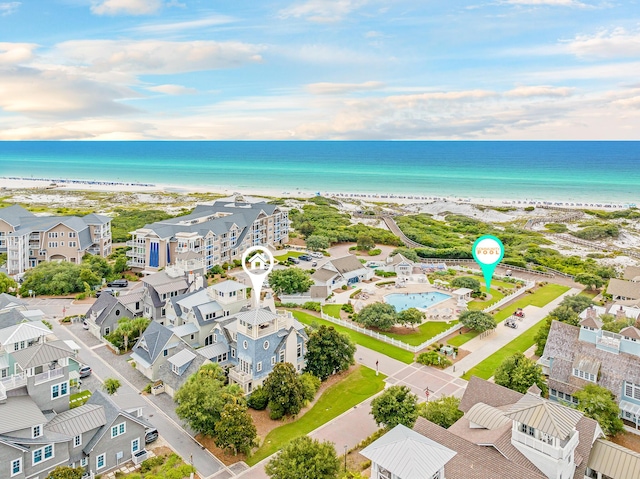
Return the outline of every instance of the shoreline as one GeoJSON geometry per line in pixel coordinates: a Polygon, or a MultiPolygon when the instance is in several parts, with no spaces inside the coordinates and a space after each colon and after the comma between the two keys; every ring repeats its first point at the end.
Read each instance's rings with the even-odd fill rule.
{"type": "Polygon", "coordinates": [[[89,190],[107,192],[130,192],[134,188],[136,193],[219,193],[226,196],[236,193],[248,196],[257,196],[288,199],[309,198],[320,195],[341,200],[353,200],[373,203],[422,204],[436,202],[449,202],[459,204],[522,208],[527,206],[569,208],[579,209],[592,208],[611,210],[632,208],[638,206],[635,201],[624,202],[614,201],[583,201],[559,199],[505,198],[478,198],[448,195],[430,196],[409,194],[348,192],[339,192],[302,190],[297,188],[292,191],[281,191],[275,188],[234,187],[215,185],[208,187],[201,186],[158,184],[131,182],[73,179],[69,178],[32,178],[11,176],[13,177],[0,177],[1,191],[24,189],[59,191],[89,190]]]}

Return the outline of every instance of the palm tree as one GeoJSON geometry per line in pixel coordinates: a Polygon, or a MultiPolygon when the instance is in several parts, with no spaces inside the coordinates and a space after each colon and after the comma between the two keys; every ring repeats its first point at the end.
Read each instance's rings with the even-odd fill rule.
{"type": "Polygon", "coordinates": [[[134,325],[131,318],[124,317],[118,321],[118,325],[117,330],[123,335],[124,345],[124,351],[128,351],[129,347],[128,348],[129,338],[134,332],[134,325]]]}
{"type": "Polygon", "coordinates": [[[119,380],[115,378],[107,378],[104,382],[103,387],[108,394],[111,395],[115,394],[118,389],[120,388],[121,384],[119,380]]]}

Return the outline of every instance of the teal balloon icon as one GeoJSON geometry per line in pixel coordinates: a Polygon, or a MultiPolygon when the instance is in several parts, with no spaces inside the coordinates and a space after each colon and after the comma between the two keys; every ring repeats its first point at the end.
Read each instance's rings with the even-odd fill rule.
{"type": "Polygon", "coordinates": [[[493,274],[497,266],[504,257],[504,246],[500,239],[491,235],[483,235],[474,242],[472,253],[473,257],[480,267],[484,276],[487,292],[490,290],[490,285],[493,274]]]}

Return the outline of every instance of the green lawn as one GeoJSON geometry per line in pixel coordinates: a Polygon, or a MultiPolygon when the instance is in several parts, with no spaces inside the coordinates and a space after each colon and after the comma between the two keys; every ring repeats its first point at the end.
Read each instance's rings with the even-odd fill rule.
{"type": "Polygon", "coordinates": [[[328,305],[323,305],[323,312],[328,315],[334,317],[338,319],[340,319],[340,313],[342,305],[343,304],[332,304],[328,305]]]}
{"type": "MultiPolygon", "coordinates": [[[[508,283],[503,281],[492,279],[491,284],[492,288],[491,291],[492,298],[488,300],[484,301],[471,301],[468,305],[468,309],[473,310],[482,310],[494,303],[504,298],[505,294],[499,291],[495,288],[499,287],[515,291],[515,285],[512,283],[508,283]]],[[[484,293],[488,293],[487,292],[486,286],[482,286],[480,290],[484,293]]],[[[484,279],[479,280],[484,284],[484,279]]],[[[510,294],[512,291],[509,291],[510,294]]]]}
{"type": "Polygon", "coordinates": [[[414,357],[413,353],[390,344],[385,343],[374,338],[350,329],[346,327],[338,325],[307,313],[299,311],[293,311],[293,315],[302,323],[308,325],[315,323],[319,325],[333,326],[338,331],[347,334],[351,339],[355,343],[373,350],[410,365],[413,361],[414,357]]]}
{"type": "Polygon", "coordinates": [[[90,397],[92,393],[86,390],[70,395],[70,408],[78,407],[86,403],[86,402],[90,397]]]}
{"type": "Polygon", "coordinates": [[[482,361],[461,377],[467,380],[473,375],[480,377],[484,379],[488,379],[494,375],[494,371],[502,362],[505,358],[512,355],[517,352],[523,352],[530,348],[535,343],[534,339],[538,331],[543,327],[546,322],[546,318],[544,318],[528,330],[482,361]]]}
{"type": "Polygon", "coordinates": [[[387,336],[396,339],[413,346],[419,345],[431,338],[450,328],[459,322],[456,319],[448,322],[425,322],[415,329],[415,333],[409,334],[398,334],[387,332],[381,333],[387,336]]]}
{"type": "Polygon", "coordinates": [[[339,382],[328,388],[321,396],[313,407],[299,419],[294,422],[289,423],[272,430],[265,438],[260,448],[250,457],[245,461],[251,466],[274,453],[290,440],[305,435],[360,403],[383,389],[385,376],[380,373],[377,377],[374,370],[360,365],[339,382]]]}
{"type": "Polygon", "coordinates": [[[290,251],[289,250],[286,254],[279,256],[275,256],[274,258],[280,262],[286,262],[288,257],[298,257],[305,254],[304,252],[290,251]]]}
{"type": "MultiPolygon", "coordinates": [[[[517,308],[524,308],[525,306],[532,305],[542,307],[558,297],[570,289],[565,286],[554,284],[546,284],[532,294],[525,293],[516,301],[494,315],[494,317],[498,323],[502,321],[513,314],[517,308]]],[[[446,343],[459,347],[468,341],[476,337],[479,334],[473,330],[453,338],[446,343]]]]}

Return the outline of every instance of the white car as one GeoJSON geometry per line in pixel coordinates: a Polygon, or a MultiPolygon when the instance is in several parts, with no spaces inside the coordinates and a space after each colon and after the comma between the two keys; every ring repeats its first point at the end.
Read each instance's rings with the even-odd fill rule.
{"type": "Polygon", "coordinates": [[[325,256],[322,253],[318,252],[312,252],[311,251],[310,256],[319,259],[321,259],[325,256]]]}

